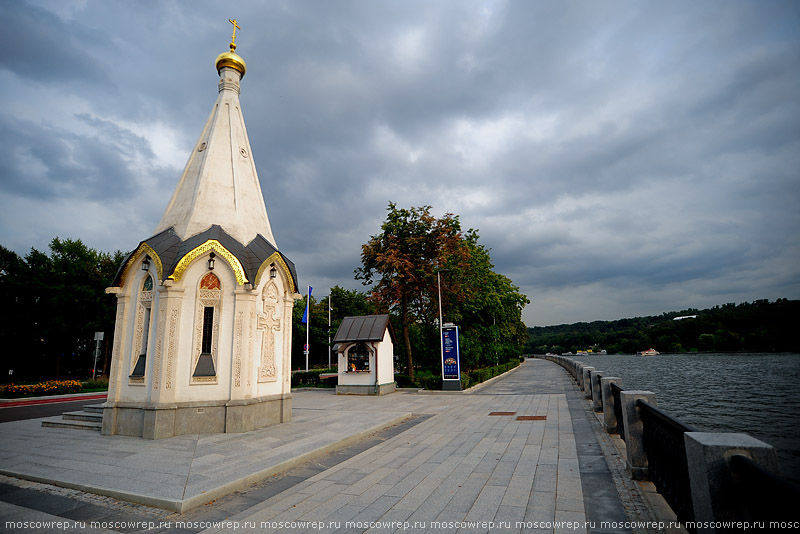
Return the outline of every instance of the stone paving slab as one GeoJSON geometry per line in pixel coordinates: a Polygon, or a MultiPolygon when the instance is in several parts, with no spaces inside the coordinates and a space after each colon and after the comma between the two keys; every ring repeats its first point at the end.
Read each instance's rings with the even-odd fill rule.
{"type": "Polygon", "coordinates": [[[3,445],[0,449],[0,474],[74,489],[181,512],[252,484],[269,476],[358,440],[367,435],[411,417],[411,412],[399,407],[378,409],[354,397],[340,401],[328,392],[307,395],[300,391],[296,396],[292,422],[242,434],[189,435],[153,441],[134,437],[99,435],[91,432],[41,427],[41,418],[0,424],[3,445]],[[320,400],[338,405],[336,411],[320,410],[320,400]]]}
{"type": "MultiPolygon", "coordinates": [[[[526,526],[535,522],[576,521],[582,524],[586,520],[577,452],[566,394],[510,394],[513,389],[500,381],[477,394],[460,396],[457,403],[448,402],[452,397],[436,397],[434,402],[447,405],[425,421],[309,479],[307,485],[288,489],[232,517],[237,524],[261,525],[262,530],[291,527],[290,532],[382,532],[527,532],[526,526]],[[545,415],[547,419],[517,420],[516,415],[545,415]],[[490,416],[490,412],[515,412],[514,416],[490,416]]],[[[204,530],[209,533],[235,532],[233,527],[204,530]]],[[[527,373],[521,371],[513,375],[524,380],[527,373]]]]}

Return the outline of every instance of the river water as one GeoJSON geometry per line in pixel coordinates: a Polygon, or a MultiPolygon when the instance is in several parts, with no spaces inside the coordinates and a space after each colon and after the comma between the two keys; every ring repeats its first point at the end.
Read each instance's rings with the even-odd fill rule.
{"type": "Polygon", "coordinates": [[[800,482],[800,354],[789,353],[773,354],[691,354],[670,354],[646,357],[630,355],[569,356],[574,359],[591,365],[608,376],[622,377],[624,388],[655,391],[658,406],[661,410],[701,431],[746,433],[776,447],[782,475],[800,482]]]}

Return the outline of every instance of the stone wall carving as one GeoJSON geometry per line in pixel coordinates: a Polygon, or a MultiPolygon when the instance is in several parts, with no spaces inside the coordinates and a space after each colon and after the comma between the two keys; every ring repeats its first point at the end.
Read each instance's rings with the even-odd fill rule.
{"type": "Polygon", "coordinates": [[[278,294],[277,289],[274,283],[270,282],[264,289],[262,293],[262,303],[263,313],[259,313],[257,317],[257,328],[262,330],[262,339],[260,363],[258,371],[258,382],[272,382],[277,381],[277,372],[275,348],[275,336],[281,332],[281,316],[275,317],[278,306],[278,294]]]}
{"type": "Polygon", "coordinates": [[[173,384],[173,372],[175,352],[175,345],[179,316],[179,310],[175,309],[170,312],[169,339],[165,383],[165,389],[170,390],[173,384]]]}
{"type": "Polygon", "coordinates": [[[240,310],[237,313],[235,332],[234,363],[234,387],[241,387],[242,367],[242,355],[243,333],[243,326],[244,312],[240,310]]]}
{"type": "Polygon", "coordinates": [[[161,364],[163,356],[162,350],[166,326],[166,310],[162,310],[158,315],[157,334],[155,353],[153,380],[153,390],[159,390],[161,379],[161,364]]]}

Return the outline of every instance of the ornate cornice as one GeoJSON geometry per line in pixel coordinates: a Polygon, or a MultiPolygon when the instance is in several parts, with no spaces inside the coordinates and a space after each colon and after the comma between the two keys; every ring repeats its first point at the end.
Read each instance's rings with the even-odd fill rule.
{"type": "Polygon", "coordinates": [[[211,239],[193,249],[181,258],[173,272],[168,278],[173,280],[178,281],[182,278],[186,270],[192,262],[202,255],[213,252],[222,258],[226,260],[234,272],[238,284],[243,285],[248,282],[243,266],[236,256],[227,249],[217,240],[211,239]]]}
{"type": "Polygon", "coordinates": [[[253,286],[254,288],[258,287],[264,273],[272,263],[279,265],[284,272],[289,283],[291,294],[297,291],[291,271],[280,253],[275,252],[266,259],[260,266],[257,272],[253,286]]]}
{"type": "Polygon", "coordinates": [[[149,256],[154,262],[157,272],[157,279],[162,279],[163,273],[163,267],[161,259],[154,249],[146,243],[143,242],[129,258],[124,267],[119,279],[119,288],[124,286],[126,277],[131,267],[138,262],[139,258],[144,254],[149,256]]]}

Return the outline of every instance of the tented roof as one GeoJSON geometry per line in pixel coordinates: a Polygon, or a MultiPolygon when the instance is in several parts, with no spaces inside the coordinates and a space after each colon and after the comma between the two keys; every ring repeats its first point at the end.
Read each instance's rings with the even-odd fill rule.
{"type": "Polygon", "coordinates": [[[156,234],[171,228],[180,239],[184,241],[206,230],[213,224],[221,226],[224,231],[242,244],[249,243],[259,235],[263,236],[273,247],[277,248],[269,222],[239,99],[241,71],[229,66],[222,66],[219,70],[219,93],[205,126],[192,151],[180,180],[160,222],[155,230],[156,234]]]}

